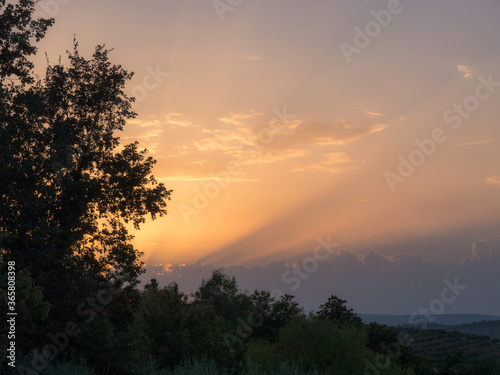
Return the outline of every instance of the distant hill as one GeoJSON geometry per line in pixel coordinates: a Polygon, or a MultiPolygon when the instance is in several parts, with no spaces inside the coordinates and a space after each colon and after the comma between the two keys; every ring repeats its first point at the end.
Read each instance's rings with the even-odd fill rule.
{"type": "MultiPolygon", "coordinates": [[[[475,314],[444,314],[432,316],[436,319],[432,324],[435,329],[435,325],[454,326],[486,321],[496,321],[500,320],[500,316],[475,314]]],[[[408,325],[410,321],[410,315],[387,315],[365,314],[357,314],[362,318],[364,323],[377,322],[375,323],[391,326],[399,326],[408,325]]],[[[446,329],[442,327],[437,327],[441,329],[446,329]]]]}
{"type": "Polygon", "coordinates": [[[500,320],[493,321],[484,321],[457,325],[453,326],[433,324],[429,325],[428,329],[438,329],[448,331],[457,331],[466,335],[472,335],[487,336],[493,339],[500,339],[500,320]]]}
{"type": "MultiPolygon", "coordinates": [[[[500,339],[491,339],[486,336],[480,336],[472,334],[465,334],[455,331],[450,331],[439,329],[427,329],[423,330],[410,327],[404,327],[400,326],[395,330],[408,333],[412,339],[411,347],[418,353],[424,355],[429,364],[435,368],[440,367],[443,363],[445,354],[462,353],[460,362],[470,365],[476,361],[492,359],[498,363],[500,356],[500,339]]],[[[500,326],[500,321],[497,321],[497,325],[500,326]]],[[[485,323],[476,323],[480,325],[485,323]]]]}

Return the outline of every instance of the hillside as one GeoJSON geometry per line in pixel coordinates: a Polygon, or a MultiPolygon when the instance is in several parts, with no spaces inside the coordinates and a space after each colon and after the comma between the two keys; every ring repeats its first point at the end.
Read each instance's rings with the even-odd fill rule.
{"type": "MultiPolygon", "coordinates": [[[[486,321],[496,321],[500,320],[500,316],[475,314],[444,314],[432,316],[436,319],[432,324],[434,327],[443,325],[450,326],[462,325],[486,321]]],[[[372,322],[384,325],[393,326],[408,325],[410,321],[410,315],[388,315],[366,314],[358,314],[362,319],[365,324],[372,322]]]]}
{"type": "Polygon", "coordinates": [[[429,325],[429,329],[437,329],[449,331],[457,331],[464,334],[469,335],[474,335],[487,336],[493,339],[500,339],[500,320],[495,320],[493,321],[484,321],[471,323],[467,324],[463,324],[452,326],[433,324],[429,325]]]}
{"type": "Polygon", "coordinates": [[[444,364],[445,358],[458,354],[460,365],[469,366],[478,361],[486,361],[488,360],[496,362],[500,361],[500,339],[490,339],[489,337],[462,333],[457,331],[451,331],[432,329],[421,330],[408,327],[397,327],[397,331],[409,333],[412,338],[412,344],[409,346],[417,353],[423,355],[432,367],[438,368],[444,364]]]}

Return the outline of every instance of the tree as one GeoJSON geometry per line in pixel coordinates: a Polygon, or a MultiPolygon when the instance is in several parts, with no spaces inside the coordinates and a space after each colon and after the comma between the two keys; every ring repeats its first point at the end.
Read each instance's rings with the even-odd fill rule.
{"type": "Polygon", "coordinates": [[[347,308],[345,305],[347,301],[341,299],[334,295],[333,295],[328,298],[327,302],[319,307],[320,308],[317,313],[317,317],[321,320],[327,320],[341,324],[345,324],[357,326],[362,326],[362,319],[355,314],[352,309],[347,308]]]}
{"type": "Polygon", "coordinates": [[[239,292],[238,286],[234,277],[229,277],[220,269],[213,271],[210,279],[203,280],[199,288],[193,295],[195,304],[207,306],[212,306],[215,310],[216,314],[220,316],[230,323],[235,325],[238,318],[246,318],[252,307],[250,299],[247,295],[239,292]]]}
{"type": "Polygon", "coordinates": [[[108,57],[109,51],[98,45],[91,61],[81,57],[75,41],[74,52],[68,54],[70,64],[69,68],[59,65],[48,67],[45,80],[28,87],[14,87],[10,92],[10,116],[0,124],[3,163],[0,169],[0,176],[5,183],[1,188],[0,224],[8,234],[3,247],[4,255],[24,267],[30,267],[34,274],[63,274],[68,270],[121,282],[134,282],[141,271],[140,253],[130,245],[131,238],[124,224],[131,222],[137,230],[149,212],[153,218],[166,214],[165,200],[170,198],[170,191],[156,181],[151,173],[155,160],[146,156],[146,150],[139,151],[137,142],[118,149],[120,144],[115,132],[122,130],[127,120],[136,116],[131,107],[132,99],[127,97],[122,90],[132,75],[121,68],[110,63],[108,57]]]}
{"type": "MultiPolygon", "coordinates": [[[[17,270],[31,274],[35,287],[39,286],[51,308],[46,322],[35,332],[31,330],[32,341],[42,343],[50,330],[68,321],[82,322],[82,310],[78,306],[88,299],[95,299],[96,293],[112,290],[111,298],[127,311],[125,304],[134,301],[132,288],[138,283],[137,277],[143,272],[142,253],[132,246],[128,223],[138,230],[148,214],[153,219],[166,214],[166,203],[172,192],[153,178],[152,169],[156,161],[135,143],[121,145],[117,133],[122,130],[128,120],[136,116],[131,107],[134,100],[124,93],[124,87],[133,75],[109,60],[110,50],[98,45],[92,57],[87,59],[80,55],[76,40],[73,51],[67,53],[68,63],[48,66],[44,80],[40,80],[33,73],[33,64],[27,59],[37,51],[33,43],[42,38],[53,20],[32,20],[35,0],[21,0],[15,5],[0,0],[0,182],[0,229],[1,233],[0,254],[2,260],[15,261],[17,270]]],[[[117,318],[118,311],[103,311],[109,302],[89,309],[97,317],[89,323],[98,332],[97,326],[108,327],[109,337],[100,337],[101,344],[108,343],[108,349],[116,344],[117,336],[111,322],[117,318]]],[[[88,328],[75,340],[72,349],[86,348],[89,357],[105,360],[92,345],[91,327],[85,322],[81,325],[88,328]]],[[[18,343],[23,352],[30,351],[29,339],[18,343]]]]}
{"type": "Polygon", "coordinates": [[[361,327],[355,327],[339,326],[329,321],[309,320],[303,317],[293,320],[280,330],[278,342],[274,346],[280,362],[300,362],[304,372],[313,370],[327,374],[362,374],[365,367],[366,349],[366,333],[361,327]]]}
{"type": "Polygon", "coordinates": [[[146,285],[141,297],[139,306],[136,317],[138,332],[145,336],[146,346],[146,353],[158,359],[161,366],[165,368],[179,364],[183,357],[186,343],[188,339],[188,333],[183,325],[183,317],[187,308],[187,297],[183,293],[179,291],[177,284],[173,283],[164,288],[159,289],[156,280],[152,279],[150,284],[146,285]]]}
{"type": "MultiPolygon", "coordinates": [[[[16,320],[16,338],[17,342],[24,342],[33,338],[26,335],[26,331],[37,331],[41,323],[46,320],[51,307],[48,302],[44,301],[43,293],[39,286],[35,286],[33,280],[24,269],[17,273],[15,285],[16,303],[15,309],[17,313],[16,320]]],[[[0,301],[7,301],[8,291],[7,284],[7,263],[0,263],[0,301]]],[[[7,334],[0,335],[0,349],[4,354],[9,346],[10,341],[7,334]]],[[[0,330],[3,332],[9,332],[9,327],[5,318],[0,323],[0,330]]],[[[0,372],[7,371],[6,359],[4,355],[0,360],[0,372]]],[[[9,310],[6,304],[0,303],[0,313],[6,317],[9,310]]]]}
{"type": "Polygon", "coordinates": [[[368,342],[367,346],[372,350],[377,353],[384,353],[383,345],[391,345],[398,342],[398,332],[394,328],[386,326],[373,322],[371,322],[367,327],[368,338],[368,342]]]}
{"type": "Polygon", "coordinates": [[[159,290],[156,280],[152,279],[142,294],[139,308],[137,313],[136,328],[137,334],[145,336],[146,348],[145,353],[152,356],[157,360],[160,367],[164,369],[172,369],[188,358],[210,358],[221,364],[233,365],[224,339],[224,335],[227,325],[222,316],[217,314],[213,305],[194,303],[188,303],[188,296],[179,291],[177,283],[173,283],[159,290]]]}
{"type": "Polygon", "coordinates": [[[241,361],[245,350],[244,339],[250,336],[253,328],[248,324],[248,318],[252,310],[252,303],[250,297],[244,293],[240,292],[236,281],[234,277],[230,277],[221,270],[223,269],[214,270],[209,280],[203,279],[199,289],[193,294],[194,300],[190,305],[191,321],[194,319],[199,321],[198,316],[202,314],[208,314],[213,311],[216,317],[220,319],[218,326],[221,328],[219,336],[208,337],[208,341],[206,341],[207,336],[203,331],[207,329],[199,329],[204,326],[199,323],[191,325],[198,332],[193,334],[204,339],[199,341],[197,352],[202,353],[207,353],[208,348],[203,348],[210,342],[212,342],[212,349],[210,349],[210,356],[216,360],[221,365],[232,366],[241,361]],[[222,340],[223,346],[219,346],[222,340]]]}
{"type": "Polygon", "coordinates": [[[294,296],[286,294],[279,299],[272,297],[270,292],[266,291],[258,291],[256,289],[250,297],[254,306],[255,313],[260,315],[262,323],[254,329],[252,337],[257,338],[264,338],[268,340],[276,340],[278,337],[279,329],[285,326],[291,320],[298,317],[303,314],[303,310],[294,299],[294,296]]]}
{"type": "Polygon", "coordinates": [[[28,60],[28,57],[36,53],[37,49],[32,43],[32,38],[37,42],[44,37],[47,29],[54,23],[54,19],[43,19],[33,20],[32,15],[36,1],[23,0],[16,4],[6,4],[6,0],[0,0],[0,89],[3,85],[5,79],[12,76],[24,83],[34,82],[30,71],[33,67],[33,63],[28,60]]]}

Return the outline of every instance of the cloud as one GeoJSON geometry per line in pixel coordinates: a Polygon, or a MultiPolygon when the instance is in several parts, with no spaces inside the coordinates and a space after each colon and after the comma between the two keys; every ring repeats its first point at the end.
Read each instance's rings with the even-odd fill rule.
{"type": "Polygon", "coordinates": [[[384,115],[380,113],[376,112],[365,111],[366,114],[371,117],[383,117],[384,115]]]}
{"type": "Polygon", "coordinates": [[[233,112],[226,116],[217,118],[220,122],[210,127],[197,125],[177,112],[169,113],[162,121],[155,119],[133,120],[135,135],[130,137],[138,140],[157,158],[168,159],[168,174],[177,180],[205,179],[209,173],[218,173],[230,160],[241,166],[278,163],[294,160],[295,165],[289,167],[290,171],[299,172],[312,171],[328,173],[336,173],[355,168],[348,154],[344,152],[333,152],[335,147],[358,141],[368,135],[384,130],[389,125],[378,123],[366,126],[360,126],[347,121],[328,123],[311,120],[292,119],[285,121],[278,121],[269,113],[269,121],[262,121],[263,114],[251,109],[246,112],[233,112]]]}
{"type": "Polygon", "coordinates": [[[160,144],[157,140],[159,136],[163,133],[163,128],[151,125],[144,128],[149,129],[141,134],[136,136],[135,138],[141,141],[141,146],[146,148],[151,154],[157,154],[160,144]]]}
{"type": "Polygon", "coordinates": [[[170,158],[174,158],[182,156],[188,154],[190,147],[186,145],[179,145],[181,146],[176,146],[172,148],[170,148],[167,156],[170,158]]]}
{"type": "Polygon", "coordinates": [[[236,130],[219,130],[215,131],[216,135],[215,136],[206,138],[195,142],[195,145],[199,151],[212,151],[217,150],[227,152],[232,152],[241,150],[247,146],[251,146],[253,142],[251,138],[248,134],[244,129],[240,129],[236,130]]]}
{"type": "Polygon", "coordinates": [[[181,175],[174,175],[172,176],[162,177],[156,179],[160,182],[165,182],[180,181],[184,182],[197,181],[208,181],[212,180],[214,181],[235,182],[259,182],[259,179],[248,178],[244,178],[236,177],[232,176],[228,179],[224,177],[212,175],[201,176],[181,175]]]}
{"type": "Polygon", "coordinates": [[[128,124],[135,125],[139,127],[140,128],[148,128],[150,127],[157,128],[162,126],[162,123],[158,120],[148,120],[148,121],[136,119],[133,119],[128,121],[128,124]]]}
{"type": "Polygon", "coordinates": [[[307,150],[299,149],[294,149],[284,150],[276,153],[272,152],[268,152],[258,153],[255,156],[255,152],[251,149],[246,150],[248,151],[243,151],[239,156],[240,161],[239,165],[245,165],[266,164],[278,162],[283,162],[289,159],[295,158],[302,157],[308,154],[307,150]],[[244,156],[247,152],[248,157],[244,156]]]}
{"type": "Polygon", "coordinates": [[[265,115],[262,113],[258,113],[254,111],[249,112],[251,113],[231,113],[229,116],[225,117],[218,118],[218,120],[222,122],[227,124],[231,124],[237,126],[243,126],[244,124],[243,120],[255,118],[259,116],[265,115]]]}
{"type": "Polygon", "coordinates": [[[186,120],[178,119],[176,118],[182,116],[182,114],[178,113],[171,113],[166,116],[166,125],[169,125],[175,127],[189,127],[195,125],[191,122],[186,120]]]}
{"type": "Polygon", "coordinates": [[[336,167],[336,165],[341,164],[346,164],[351,162],[351,160],[344,151],[339,153],[330,153],[325,156],[325,160],[319,162],[306,165],[294,169],[293,172],[310,171],[321,171],[331,173],[337,173],[348,169],[352,169],[355,167],[336,167]]]}
{"type": "Polygon", "coordinates": [[[487,242],[483,240],[479,240],[473,244],[472,252],[473,254],[472,261],[478,261],[485,260],[490,257],[492,253],[490,247],[487,242]]]}
{"type": "Polygon", "coordinates": [[[480,141],[471,142],[461,143],[456,143],[456,145],[461,146],[472,146],[484,144],[490,143],[493,141],[491,140],[482,140],[480,141]]]}
{"type": "Polygon", "coordinates": [[[500,186],[500,176],[494,176],[492,177],[486,178],[483,180],[486,185],[496,185],[500,186]]]}
{"type": "Polygon", "coordinates": [[[261,57],[257,56],[243,56],[241,57],[245,60],[254,61],[261,61],[262,59],[261,57]]]}
{"type": "Polygon", "coordinates": [[[376,124],[363,127],[359,127],[352,123],[345,121],[335,124],[329,124],[313,122],[303,123],[299,130],[296,132],[298,136],[304,136],[317,145],[325,146],[332,145],[344,145],[350,142],[358,141],[364,136],[382,131],[389,126],[386,124],[376,124]]]}
{"type": "MultiPolygon", "coordinates": [[[[316,267],[307,267],[303,266],[305,260],[313,256],[312,249],[306,250],[304,254],[282,261],[277,261],[262,265],[234,265],[225,267],[224,272],[235,277],[241,290],[280,290],[284,293],[293,294],[306,311],[315,310],[333,294],[347,300],[356,313],[389,314],[411,314],[421,307],[428,307],[432,301],[439,297],[446,285],[445,280],[454,284],[464,285],[468,288],[452,303],[446,305],[446,313],[476,313],[500,315],[500,304],[491,302],[500,300],[500,289],[493,287],[500,282],[500,258],[492,255],[489,245],[484,241],[478,241],[473,244],[470,260],[462,263],[446,263],[432,262],[415,255],[402,253],[390,257],[378,254],[373,249],[362,255],[342,248],[334,253],[325,261],[318,262],[316,267]],[[300,272],[294,272],[295,267],[300,267],[300,272]]],[[[142,278],[146,280],[156,276],[161,286],[172,282],[177,282],[181,290],[188,292],[196,290],[199,286],[202,278],[206,279],[217,265],[197,263],[188,265],[146,266],[147,272],[142,278]]]]}
{"type": "Polygon", "coordinates": [[[148,140],[152,138],[156,138],[157,137],[163,133],[163,129],[159,128],[154,128],[156,129],[149,130],[136,137],[138,139],[144,140],[148,140]]]}
{"type": "Polygon", "coordinates": [[[464,78],[467,78],[476,76],[477,74],[474,68],[463,65],[457,65],[457,71],[462,74],[464,78]]]}
{"type": "Polygon", "coordinates": [[[357,168],[348,164],[352,161],[345,152],[335,152],[325,153],[324,148],[338,146],[357,141],[368,135],[385,130],[388,125],[379,123],[367,126],[358,126],[352,122],[342,121],[335,123],[325,123],[312,120],[293,120],[281,122],[273,121],[265,123],[253,121],[263,114],[252,111],[248,113],[232,113],[228,116],[219,118],[220,121],[229,126],[224,129],[202,129],[201,133],[210,135],[194,142],[197,151],[202,153],[211,152],[219,152],[235,161],[240,165],[251,165],[276,163],[307,156],[321,160],[314,162],[309,161],[291,169],[295,172],[312,171],[334,173],[357,168]]]}

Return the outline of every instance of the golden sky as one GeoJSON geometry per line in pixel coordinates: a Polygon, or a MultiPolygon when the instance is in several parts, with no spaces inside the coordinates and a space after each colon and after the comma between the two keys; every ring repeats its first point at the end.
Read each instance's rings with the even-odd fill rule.
{"type": "Polygon", "coordinates": [[[500,10],[499,0],[341,1],[266,0],[223,1],[42,0],[38,8],[57,20],[39,46],[38,64],[44,66],[47,57],[54,63],[70,48],[75,34],[82,52],[89,56],[97,43],[114,49],[112,61],[136,73],[127,90],[138,99],[134,107],[139,116],[128,124],[121,138],[123,142],[139,141],[158,160],[154,175],[174,191],[167,216],[144,225],[136,234],[135,245],[145,253],[147,262],[178,264],[201,260],[219,265],[283,260],[312,250],[317,236],[330,236],[345,248],[358,253],[374,249],[383,254],[413,253],[437,260],[462,259],[476,240],[485,239],[494,249],[499,247],[500,170],[499,166],[500,42],[498,17],[500,10]]]}

